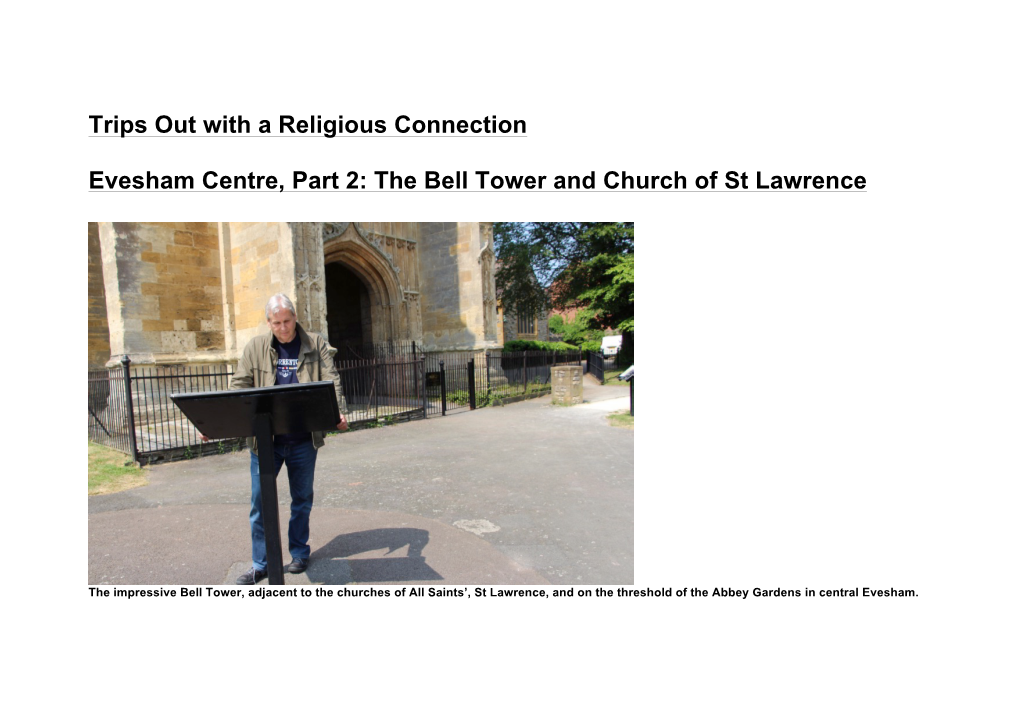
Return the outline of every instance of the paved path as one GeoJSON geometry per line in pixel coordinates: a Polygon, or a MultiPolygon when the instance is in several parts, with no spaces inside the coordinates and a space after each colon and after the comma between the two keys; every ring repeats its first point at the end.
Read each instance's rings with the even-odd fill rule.
{"type": "MultiPolygon", "coordinates": [[[[288,583],[446,583],[457,584],[564,583],[633,584],[634,431],[608,426],[607,413],[628,408],[627,386],[596,386],[586,376],[586,404],[572,408],[552,407],[547,397],[509,405],[331,437],[319,455],[311,527],[312,559],[307,573],[287,577],[288,583]]],[[[237,453],[149,467],[150,485],[112,495],[89,497],[89,584],[227,584],[250,566],[248,454],[237,453]]],[[[285,547],[289,496],[284,470],[278,480],[285,547]]]]}

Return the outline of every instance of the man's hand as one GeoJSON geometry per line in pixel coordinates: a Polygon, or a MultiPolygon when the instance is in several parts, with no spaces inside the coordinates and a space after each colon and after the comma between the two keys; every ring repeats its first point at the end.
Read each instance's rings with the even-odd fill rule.
{"type": "Polygon", "coordinates": [[[337,424],[337,429],[340,431],[344,431],[348,429],[348,423],[346,418],[341,412],[340,417],[340,423],[337,424]]]}
{"type": "Polygon", "coordinates": [[[200,438],[202,442],[208,442],[211,440],[207,436],[200,434],[200,438]]]}

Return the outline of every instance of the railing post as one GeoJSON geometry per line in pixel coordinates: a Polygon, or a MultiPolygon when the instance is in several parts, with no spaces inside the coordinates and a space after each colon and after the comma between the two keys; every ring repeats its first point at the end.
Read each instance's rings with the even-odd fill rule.
{"type": "Polygon", "coordinates": [[[475,379],[474,375],[475,365],[474,358],[471,358],[468,362],[468,379],[469,401],[470,410],[476,410],[476,400],[475,379]]]}
{"type": "Polygon", "coordinates": [[[129,433],[129,438],[132,461],[137,463],[138,459],[137,440],[136,441],[133,403],[130,374],[130,360],[127,354],[124,354],[121,362],[124,373],[129,433]]]}
{"type": "Polygon", "coordinates": [[[491,396],[490,375],[490,355],[489,351],[485,351],[486,377],[485,392],[491,396]]]}
{"type": "Polygon", "coordinates": [[[634,380],[633,376],[630,380],[630,414],[633,418],[634,412],[634,380]]]}
{"type": "Polygon", "coordinates": [[[527,355],[528,351],[522,351],[523,355],[523,382],[524,384],[523,393],[526,397],[527,393],[528,382],[527,373],[527,355]]]}
{"type": "Polygon", "coordinates": [[[380,395],[378,379],[378,371],[379,365],[378,358],[373,357],[372,364],[372,386],[375,399],[375,421],[379,423],[379,395],[380,395]]]}
{"type": "Polygon", "coordinates": [[[445,361],[440,360],[439,367],[440,365],[440,380],[441,402],[441,408],[442,416],[445,416],[447,411],[446,384],[445,361]]]}
{"type": "Polygon", "coordinates": [[[418,377],[418,364],[421,364],[420,378],[421,384],[416,388],[416,392],[421,392],[423,419],[428,419],[428,407],[427,386],[426,357],[423,352],[420,361],[415,359],[415,372],[418,377]]]}
{"type": "MultiPolygon", "coordinates": [[[[412,341],[412,356],[415,360],[414,367],[414,385],[416,394],[421,390],[421,386],[419,383],[419,378],[417,358],[416,347],[415,341],[412,341]]],[[[421,373],[424,375],[424,366],[421,373]]],[[[421,359],[424,360],[424,354],[421,359]]],[[[423,408],[425,407],[423,399],[423,408]]]]}

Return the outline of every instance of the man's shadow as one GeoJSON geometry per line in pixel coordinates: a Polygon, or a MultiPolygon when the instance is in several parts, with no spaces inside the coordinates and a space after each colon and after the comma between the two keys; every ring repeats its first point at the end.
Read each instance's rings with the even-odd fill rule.
{"type": "Polygon", "coordinates": [[[440,581],[444,578],[427,564],[422,552],[429,540],[429,534],[427,530],[404,528],[385,528],[339,535],[311,553],[307,574],[310,582],[334,585],[352,583],[374,583],[420,581],[440,581]],[[364,553],[386,549],[386,558],[351,558],[364,553]],[[406,546],[406,555],[391,555],[406,546]]]}

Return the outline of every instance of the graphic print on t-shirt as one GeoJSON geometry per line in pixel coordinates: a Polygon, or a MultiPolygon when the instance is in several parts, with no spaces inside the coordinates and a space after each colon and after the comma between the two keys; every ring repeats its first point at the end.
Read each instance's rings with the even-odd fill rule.
{"type": "Polygon", "coordinates": [[[274,339],[274,345],[278,353],[278,359],[276,365],[276,385],[297,383],[296,371],[300,360],[300,354],[301,342],[298,336],[287,343],[281,343],[274,339]]]}
{"type": "Polygon", "coordinates": [[[289,382],[293,373],[295,373],[299,362],[297,358],[284,358],[280,357],[277,362],[277,370],[278,378],[285,383],[289,382]]]}

